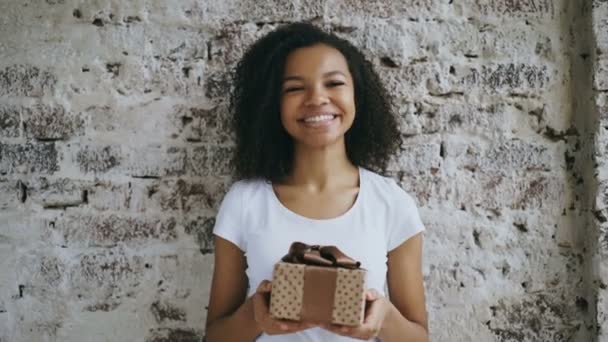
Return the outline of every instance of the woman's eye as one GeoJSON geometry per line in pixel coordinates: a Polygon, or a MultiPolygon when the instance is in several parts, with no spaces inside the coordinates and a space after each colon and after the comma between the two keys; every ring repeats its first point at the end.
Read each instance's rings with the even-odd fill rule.
{"type": "Polygon", "coordinates": [[[291,92],[298,91],[304,89],[301,87],[289,87],[285,88],[284,92],[286,93],[291,92]]]}
{"type": "Polygon", "coordinates": [[[331,81],[327,83],[327,86],[332,87],[344,85],[345,83],[341,81],[331,81]]]}

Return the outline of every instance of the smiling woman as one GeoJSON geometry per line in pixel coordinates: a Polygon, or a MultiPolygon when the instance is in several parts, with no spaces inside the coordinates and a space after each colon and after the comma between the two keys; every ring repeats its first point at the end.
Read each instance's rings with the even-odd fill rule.
{"type": "MultiPolygon", "coordinates": [[[[339,54],[334,60],[341,59],[346,62],[347,70],[342,70],[345,76],[350,75],[357,118],[344,136],[348,158],[355,164],[377,172],[382,172],[392,154],[396,152],[400,144],[400,137],[391,100],[378,76],[360,51],[347,41],[326,33],[308,23],[297,23],[281,27],[265,36],[250,47],[239,62],[233,79],[234,89],[231,95],[231,111],[234,116],[234,128],[236,135],[237,147],[234,162],[238,179],[262,178],[271,181],[278,181],[290,173],[294,158],[293,140],[284,127],[282,121],[283,116],[282,109],[283,102],[289,98],[285,92],[289,89],[297,93],[306,90],[310,93],[310,79],[314,76],[307,74],[288,74],[286,69],[288,61],[298,57],[302,61],[301,51],[316,46],[325,46],[317,51],[331,49],[339,54]]],[[[338,81],[339,76],[327,75],[327,81],[338,81]]],[[[290,66],[304,67],[296,62],[290,66]]],[[[322,72],[340,71],[327,69],[322,72]]],[[[316,61],[322,56],[318,55],[316,61]]]]}
{"type": "Polygon", "coordinates": [[[348,42],[306,23],[285,25],[270,33],[251,46],[238,65],[231,102],[237,141],[235,168],[240,180],[233,184],[222,202],[215,224],[215,264],[207,320],[207,341],[287,341],[292,342],[347,341],[377,339],[384,341],[427,341],[427,323],[421,265],[423,225],[413,199],[390,178],[380,175],[400,141],[391,101],[371,65],[357,49],[348,42]],[[299,322],[275,319],[269,314],[268,297],[272,292],[272,269],[295,240],[311,245],[334,245],[360,262],[365,269],[366,302],[364,323],[356,327],[329,325],[317,320],[299,322]]]}
{"type": "Polygon", "coordinates": [[[344,56],[336,49],[323,44],[318,44],[310,47],[301,48],[294,51],[287,59],[281,104],[281,121],[286,131],[296,142],[295,149],[299,148],[300,142],[306,145],[317,147],[328,147],[338,143],[343,145],[344,136],[354,121],[355,111],[353,82],[344,56]]]}

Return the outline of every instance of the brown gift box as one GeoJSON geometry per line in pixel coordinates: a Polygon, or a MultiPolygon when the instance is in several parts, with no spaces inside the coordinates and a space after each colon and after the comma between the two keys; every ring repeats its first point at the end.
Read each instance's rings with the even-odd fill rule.
{"type": "Polygon", "coordinates": [[[310,246],[295,241],[290,248],[290,253],[274,266],[270,304],[270,315],[275,318],[316,323],[330,323],[342,325],[355,326],[363,324],[365,304],[365,280],[366,270],[359,268],[359,263],[346,256],[333,246],[310,246]]]}

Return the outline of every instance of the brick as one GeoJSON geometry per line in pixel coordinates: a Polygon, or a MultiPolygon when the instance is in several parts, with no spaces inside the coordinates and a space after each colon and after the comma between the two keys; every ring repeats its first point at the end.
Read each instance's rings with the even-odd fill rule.
{"type": "Polygon", "coordinates": [[[594,209],[598,211],[596,214],[596,218],[597,218],[604,222],[608,221],[608,212],[605,210],[608,209],[608,180],[604,178],[604,179],[600,178],[598,181],[597,196],[595,202],[594,209]],[[602,217],[599,217],[598,214],[602,214],[602,217]]]}
{"type": "Polygon", "coordinates": [[[8,95],[15,96],[41,97],[46,94],[51,94],[55,91],[55,87],[57,83],[57,77],[48,70],[39,68],[31,65],[12,65],[0,69],[0,96],[8,95]]]}
{"type": "Polygon", "coordinates": [[[512,340],[567,341],[571,340],[576,336],[577,330],[575,323],[579,323],[582,317],[571,304],[573,298],[567,298],[545,291],[533,294],[527,294],[518,298],[510,298],[500,299],[496,304],[491,306],[493,313],[493,317],[488,324],[488,329],[500,340],[512,340]]]}
{"type": "MultiPolygon", "coordinates": [[[[48,224],[45,218],[38,215],[33,215],[31,209],[26,206],[22,206],[15,208],[11,208],[8,210],[0,210],[0,254],[7,250],[2,250],[3,247],[14,248],[21,248],[25,250],[31,249],[33,244],[38,245],[40,249],[49,246],[47,237],[45,232],[48,224]]],[[[6,260],[10,260],[20,257],[22,254],[15,253],[10,249],[6,260]]],[[[11,289],[13,285],[10,285],[11,289]]]]}
{"type": "Polygon", "coordinates": [[[63,319],[60,312],[66,312],[67,308],[66,303],[59,300],[55,297],[50,297],[46,298],[28,298],[22,301],[29,309],[22,310],[21,306],[15,306],[12,314],[22,322],[18,324],[12,324],[9,330],[11,338],[6,341],[31,341],[35,340],[50,341],[60,339],[58,332],[62,325],[63,319]],[[12,338],[18,335],[18,339],[12,338]],[[35,310],[35,314],[31,313],[35,310]]]}
{"type": "Polygon", "coordinates": [[[198,245],[200,249],[201,253],[206,254],[212,253],[214,249],[214,245],[213,228],[215,224],[215,218],[211,217],[200,217],[200,216],[195,219],[189,220],[185,225],[185,232],[190,235],[194,236],[198,245]]]}
{"type": "Polygon", "coordinates": [[[398,100],[403,99],[420,97],[427,93],[427,89],[426,84],[429,79],[435,78],[435,75],[440,73],[440,66],[433,63],[415,63],[417,64],[407,65],[401,68],[375,67],[379,75],[383,81],[385,87],[389,93],[398,100]]]}
{"type": "Polygon", "coordinates": [[[487,16],[501,18],[541,18],[554,19],[559,10],[559,4],[554,4],[555,0],[482,0],[475,2],[477,7],[480,12],[487,16]]]}
{"type": "Polygon", "coordinates": [[[306,0],[301,3],[288,0],[279,0],[271,2],[260,2],[252,0],[242,0],[244,1],[226,2],[206,2],[203,8],[203,19],[222,23],[243,20],[255,22],[280,22],[291,21],[299,19],[309,19],[322,16],[324,12],[324,8],[323,1],[317,0],[306,0]]]}
{"type": "Polygon", "coordinates": [[[507,177],[498,173],[490,173],[486,174],[477,172],[472,174],[466,173],[459,173],[453,176],[459,180],[454,185],[454,194],[452,198],[455,206],[463,204],[489,210],[508,208],[512,210],[542,210],[548,214],[555,215],[561,215],[564,208],[570,205],[565,202],[564,194],[567,186],[560,177],[541,174],[522,177],[513,176],[507,177]]]}
{"type": "MultiPolygon", "coordinates": [[[[403,89],[402,80],[407,80],[407,89],[413,93],[423,95],[428,94],[441,98],[449,98],[450,96],[468,94],[474,89],[482,93],[534,94],[542,90],[553,82],[551,72],[546,65],[541,66],[511,63],[501,64],[488,64],[480,66],[468,65],[452,65],[440,66],[436,64],[418,63],[407,67],[402,71],[398,70],[389,72],[384,79],[387,80],[387,87],[397,98],[401,98],[400,94],[392,88],[403,89]],[[394,82],[393,76],[399,76],[394,82]]],[[[381,74],[385,74],[385,70],[380,69],[381,74]]],[[[408,93],[408,97],[413,96],[408,93]]]]}
{"type": "Polygon", "coordinates": [[[203,210],[216,210],[220,202],[228,187],[226,180],[213,177],[201,181],[178,179],[174,180],[170,179],[163,179],[159,183],[150,185],[147,191],[148,195],[147,203],[146,207],[153,208],[158,206],[161,211],[174,210],[178,210],[183,213],[196,212],[203,210]]]}
{"type": "Polygon", "coordinates": [[[402,146],[401,150],[398,154],[397,160],[388,167],[386,171],[400,171],[406,174],[423,174],[437,171],[441,166],[442,162],[442,158],[440,155],[440,144],[434,143],[416,143],[414,144],[402,146]]]}
{"type": "Polygon", "coordinates": [[[126,183],[113,181],[99,182],[89,188],[88,196],[88,205],[98,210],[126,210],[136,212],[158,212],[177,211],[184,213],[206,211],[210,212],[216,210],[229,185],[229,179],[212,177],[199,180],[171,179],[134,179],[126,183]]]}
{"type": "Polygon", "coordinates": [[[24,183],[20,181],[16,181],[5,179],[0,179],[0,194],[2,194],[0,197],[0,210],[16,209],[22,206],[25,201],[27,197],[27,192],[26,187],[24,183]]]}
{"type": "Polygon", "coordinates": [[[184,148],[153,146],[148,146],[141,148],[131,148],[127,155],[128,157],[124,166],[126,172],[133,177],[144,178],[181,175],[185,173],[186,151],[184,148]]]}
{"type": "MultiPolygon", "coordinates": [[[[105,141],[124,141],[126,136],[137,146],[143,141],[152,146],[168,142],[166,140],[172,133],[168,122],[169,112],[171,105],[162,101],[154,101],[143,106],[92,106],[85,109],[85,115],[91,119],[88,122],[90,127],[94,132],[95,136],[103,136],[105,141]]],[[[124,148],[124,153],[130,152],[127,144],[124,148]]]]}
{"type": "Polygon", "coordinates": [[[416,0],[394,1],[370,0],[330,0],[325,7],[332,13],[347,13],[351,16],[386,18],[407,18],[432,17],[449,10],[450,7],[447,2],[439,2],[431,0],[416,0]]]}
{"type": "Polygon", "coordinates": [[[444,203],[450,200],[453,192],[448,178],[440,172],[430,172],[423,174],[408,174],[404,172],[392,172],[388,173],[391,177],[395,179],[402,188],[415,198],[417,205],[421,207],[431,207],[440,203],[444,203]]]}
{"type": "Polygon", "coordinates": [[[447,65],[441,66],[435,63],[417,63],[400,68],[378,68],[379,73],[384,81],[388,91],[398,99],[416,99],[416,95],[420,96],[430,94],[438,98],[448,98],[455,95],[461,96],[474,90],[483,93],[506,93],[510,95],[515,94],[519,95],[536,94],[542,91],[548,86],[552,85],[554,80],[553,76],[554,72],[546,65],[540,66],[517,63],[489,64],[480,66],[468,65],[447,65]],[[402,93],[407,89],[407,94],[402,93]]]}
{"type": "Polygon", "coordinates": [[[599,114],[600,125],[603,127],[608,127],[606,124],[608,120],[608,92],[604,93],[597,94],[597,95],[595,99],[599,114]]]}
{"type": "Polygon", "coordinates": [[[203,15],[203,11],[207,4],[199,2],[195,0],[184,0],[169,4],[162,0],[151,0],[145,2],[144,6],[147,13],[147,17],[150,22],[177,25],[186,23],[192,20],[199,20],[203,15]]]}
{"type": "Polygon", "coordinates": [[[100,214],[77,214],[66,216],[56,221],[49,228],[59,244],[69,247],[111,247],[119,245],[126,245],[131,246],[148,244],[155,241],[164,242],[170,242],[177,239],[177,221],[173,218],[134,217],[115,214],[104,215],[100,214]]]}
{"type": "MultiPolygon", "coordinates": [[[[597,302],[598,307],[606,307],[608,304],[608,290],[605,289],[606,284],[605,279],[606,281],[606,275],[604,272],[603,276],[604,282],[602,282],[604,288],[599,290],[598,289],[597,302]]],[[[608,312],[602,310],[598,310],[597,319],[597,327],[605,327],[608,322],[608,312]]],[[[604,332],[599,336],[605,336],[604,332]]]]}
{"type": "MultiPolygon", "coordinates": [[[[474,23],[478,33],[467,34],[467,30],[453,39],[461,44],[455,46],[460,48],[454,52],[462,52],[454,55],[462,55],[469,58],[488,58],[492,57],[507,58],[512,58],[516,59],[525,56],[540,58],[549,62],[555,63],[556,56],[555,52],[558,44],[551,35],[540,30],[536,26],[518,22],[508,25],[486,26],[482,23],[474,23]]],[[[452,43],[448,43],[451,49],[452,43]]]]}
{"type": "Polygon", "coordinates": [[[403,100],[398,113],[397,121],[401,134],[408,136],[413,136],[419,134],[430,134],[439,132],[442,128],[440,125],[440,120],[437,116],[442,104],[424,101],[414,102],[403,100]]]}
{"type": "Polygon", "coordinates": [[[50,143],[42,142],[42,143],[12,144],[0,144],[0,174],[13,173],[32,173],[51,174],[59,169],[58,162],[58,154],[54,143],[50,143]]]}
{"type": "Polygon", "coordinates": [[[479,70],[475,67],[471,67],[466,75],[460,80],[460,84],[466,88],[480,88],[487,92],[508,92],[527,93],[541,90],[552,83],[551,72],[546,65],[542,66],[530,65],[518,63],[509,63],[505,64],[483,65],[479,70]]]}
{"type": "Polygon", "coordinates": [[[145,57],[143,67],[145,73],[150,76],[143,81],[143,88],[147,91],[158,93],[162,96],[171,96],[175,95],[187,98],[199,98],[201,93],[205,91],[206,80],[214,77],[205,73],[205,62],[200,60],[187,61],[156,55],[151,57],[145,57]]]}
{"type": "Polygon", "coordinates": [[[187,154],[187,167],[190,173],[197,176],[227,176],[231,174],[230,160],[233,154],[233,147],[219,147],[201,146],[197,147],[189,148],[187,154]]]}
{"type": "Polygon", "coordinates": [[[128,210],[132,208],[135,210],[137,209],[132,202],[134,202],[134,188],[139,185],[131,182],[124,183],[105,181],[99,181],[88,188],[87,198],[88,204],[90,207],[100,211],[113,211],[128,210]]]}
{"type": "Polygon", "coordinates": [[[177,107],[171,118],[178,132],[176,135],[181,135],[182,138],[190,142],[201,142],[223,144],[229,144],[235,142],[231,132],[230,121],[230,116],[228,109],[225,105],[219,105],[209,109],[205,108],[181,107],[177,107]]]}
{"type": "Polygon", "coordinates": [[[597,0],[593,7],[593,30],[595,33],[596,42],[597,46],[597,54],[608,55],[608,4],[605,2],[602,3],[597,0]]]}
{"type": "Polygon", "coordinates": [[[193,329],[179,328],[156,328],[150,330],[145,340],[147,342],[199,342],[203,337],[202,331],[193,329]]]}
{"type": "Polygon", "coordinates": [[[48,179],[44,177],[40,177],[32,180],[26,183],[28,199],[40,205],[45,208],[61,208],[77,206],[86,203],[87,197],[87,184],[76,180],[66,178],[62,178],[54,180],[48,179]]]}
{"type": "Polygon", "coordinates": [[[86,145],[80,147],[75,159],[79,166],[81,171],[85,173],[93,172],[94,173],[102,173],[113,169],[120,165],[123,161],[122,149],[118,146],[90,146],[86,145]]]}
{"type": "Polygon", "coordinates": [[[225,97],[230,91],[230,83],[229,74],[226,73],[224,69],[216,71],[212,71],[205,76],[204,81],[204,93],[207,99],[216,99],[225,97]]]}
{"type": "Polygon", "coordinates": [[[445,103],[440,100],[427,99],[413,102],[406,101],[401,107],[402,113],[399,118],[400,127],[403,134],[410,136],[418,134],[447,133],[458,135],[473,133],[484,136],[498,131],[503,132],[507,136],[516,136],[527,133],[536,133],[541,134],[546,128],[546,115],[545,104],[533,99],[523,100],[514,105],[503,103],[492,103],[476,104],[472,101],[452,101],[445,103]]]}
{"type": "Polygon", "coordinates": [[[0,105],[0,138],[15,138],[20,136],[21,114],[22,108],[17,106],[4,105],[0,105]]]}
{"type": "Polygon", "coordinates": [[[8,314],[5,309],[4,311],[0,317],[0,341],[5,342],[5,341],[9,341],[9,338],[10,328],[8,324],[8,314]]]}
{"type": "Polygon", "coordinates": [[[69,272],[71,285],[76,296],[79,293],[87,295],[88,291],[95,291],[96,294],[102,291],[115,291],[119,293],[124,293],[137,288],[141,283],[144,270],[144,259],[140,256],[128,256],[121,250],[110,249],[96,252],[92,251],[84,253],[77,258],[75,264],[71,265],[69,272]]]}
{"type": "Polygon", "coordinates": [[[51,296],[57,295],[58,287],[64,280],[66,275],[65,272],[66,266],[61,259],[53,255],[50,250],[42,250],[45,252],[37,251],[30,251],[30,253],[21,255],[18,261],[18,266],[16,267],[17,281],[22,287],[18,290],[17,297],[22,298],[32,296],[38,298],[47,298],[51,296]]]}
{"type": "Polygon", "coordinates": [[[364,24],[365,29],[361,33],[362,37],[360,38],[354,34],[349,35],[349,40],[372,56],[379,56],[384,59],[388,58],[398,66],[404,64],[406,60],[418,57],[424,54],[423,47],[427,42],[421,43],[422,38],[411,33],[413,24],[409,22],[390,22],[380,19],[370,19],[364,24]],[[363,42],[360,42],[361,38],[363,42]]]}
{"type": "MultiPolygon", "coordinates": [[[[602,128],[598,130],[596,135],[595,154],[598,156],[607,154],[608,149],[608,129],[606,129],[607,125],[606,123],[602,123],[602,128]]],[[[602,166],[605,164],[605,160],[597,158],[597,163],[602,166]]],[[[596,172],[602,176],[604,176],[605,172],[602,167],[596,172]]]]}
{"type": "Polygon", "coordinates": [[[259,38],[275,27],[272,25],[265,25],[259,26],[252,23],[246,23],[242,24],[234,23],[229,23],[220,27],[213,36],[209,37],[207,44],[208,53],[207,58],[212,63],[224,64],[228,66],[235,66],[238,61],[242,56],[247,48],[259,38]]]}
{"type": "Polygon", "coordinates": [[[209,49],[208,42],[212,34],[206,29],[196,27],[180,26],[174,27],[163,25],[156,28],[150,28],[146,27],[145,33],[147,51],[153,52],[153,54],[146,54],[146,56],[153,57],[157,60],[165,60],[175,62],[187,62],[191,63],[200,60],[206,61],[209,60],[209,49]]]}
{"type": "Polygon", "coordinates": [[[594,75],[594,88],[599,91],[608,92],[608,56],[597,61],[596,68],[594,75]]]}
{"type": "Polygon", "coordinates": [[[131,302],[141,288],[143,272],[146,268],[141,257],[124,257],[121,251],[112,250],[106,253],[106,258],[102,252],[95,254],[90,252],[79,254],[80,259],[72,264],[68,274],[70,280],[66,287],[68,288],[67,298],[75,310],[82,311],[86,316],[87,312],[105,312],[118,311],[124,302],[131,302]],[[120,256],[113,257],[117,252],[120,256]]]}
{"type": "Polygon", "coordinates": [[[84,123],[82,119],[66,112],[63,106],[57,105],[52,106],[39,104],[24,111],[23,119],[26,136],[42,140],[56,140],[60,139],[64,140],[70,138],[74,135],[82,135],[84,132],[84,123]]]}
{"type": "Polygon", "coordinates": [[[151,306],[150,310],[155,318],[156,322],[160,324],[169,321],[186,322],[186,311],[168,302],[155,301],[151,306]]]}
{"type": "Polygon", "coordinates": [[[530,171],[550,171],[559,163],[555,158],[558,154],[558,150],[549,146],[527,142],[517,139],[487,142],[481,141],[465,141],[458,139],[450,139],[445,142],[445,150],[446,158],[452,159],[451,163],[461,170],[467,170],[471,172],[496,172],[508,174],[513,173],[525,175],[530,171]]]}
{"type": "MultiPolygon", "coordinates": [[[[368,17],[364,18],[350,16],[346,17],[341,17],[333,16],[326,19],[322,24],[323,29],[332,33],[343,39],[347,40],[355,46],[360,48],[361,51],[368,60],[373,61],[375,56],[380,54],[375,52],[375,51],[372,47],[377,42],[370,38],[374,36],[373,33],[365,29],[367,23],[373,22],[377,25],[381,26],[384,24],[382,20],[368,17]],[[367,45],[370,46],[368,51],[367,45]]],[[[387,25],[392,28],[394,25],[387,25]]],[[[414,54],[414,51],[409,52],[414,54]]],[[[405,29],[408,30],[409,26],[405,29]]]]}
{"type": "Polygon", "coordinates": [[[99,302],[94,304],[86,305],[83,310],[85,311],[94,312],[102,311],[103,312],[109,312],[115,310],[122,303],[119,301],[115,301],[111,299],[106,299],[102,302],[99,302]]]}

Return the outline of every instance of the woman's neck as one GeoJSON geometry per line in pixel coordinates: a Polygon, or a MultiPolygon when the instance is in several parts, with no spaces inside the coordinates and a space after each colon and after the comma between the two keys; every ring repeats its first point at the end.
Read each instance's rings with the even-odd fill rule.
{"type": "Polygon", "coordinates": [[[312,191],[321,191],[336,186],[341,186],[352,181],[352,175],[358,175],[358,168],[350,162],[347,156],[344,143],[320,148],[300,147],[296,147],[294,153],[293,169],[291,173],[287,178],[285,183],[291,185],[302,186],[307,188],[312,191]]]}

